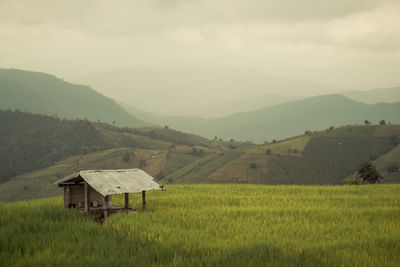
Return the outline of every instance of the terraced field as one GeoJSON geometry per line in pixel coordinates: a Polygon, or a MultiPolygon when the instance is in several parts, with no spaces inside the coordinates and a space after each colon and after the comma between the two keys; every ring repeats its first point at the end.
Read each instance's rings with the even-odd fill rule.
{"type": "MultiPolygon", "coordinates": [[[[148,192],[146,212],[139,209],[140,194],[130,196],[139,212],[126,214],[122,213],[110,216],[104,225],[97,224],[88,215],[62,208],[62,197],[5,204],[0,203],[0,260],[3,266],[190,266],[389,266],[398,266],[400,259],[400,185],[332,186],[274,186],[252,185],[169,185],[166,191],[148,192]]],[[[123,197],[113,197],[113,203],[123,205],[123,197]]]]}

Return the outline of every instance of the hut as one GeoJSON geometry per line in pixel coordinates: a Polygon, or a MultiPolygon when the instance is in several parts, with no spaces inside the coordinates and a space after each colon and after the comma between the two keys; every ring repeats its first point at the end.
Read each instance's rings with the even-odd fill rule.
{"type": "Polygon", "coordinates": [[[103,213],[105,219],[109,213],[120,210],[129,210],[129,193],[142,193],[143,208],[146,203],[145,196],[145,192],[151,190],[161,190],[163,187],[156,183],[152,177],[142,170],[138,169],[122,169],[118,170],[89,170],[79,171],[54,183],[63,188],[64,202],[64,207],[69,208],[75,208],[87,212],[103,213]],[[112,206],[112,194],[125,194],[125,207],[112,206]]]}

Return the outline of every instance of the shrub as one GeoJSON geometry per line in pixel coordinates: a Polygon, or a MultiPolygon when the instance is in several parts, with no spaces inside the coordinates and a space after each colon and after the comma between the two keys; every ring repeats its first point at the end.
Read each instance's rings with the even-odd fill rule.
{"type": "Polygon", "coordinates": [[[123,156],[123,158],[122,158],[124,162],[129,162],[131,158],[131,157],[130,153],[126,152],[123,156]]]}
{"type": "Polygon", "coordinates": [[[362,180],[360,179],[356,176],[355,177],[347,179],[346,182],[349,185],[358,185],[362,184],[362,180]]]}
{"type": "Polygon", "coordinates": [[[365,162],[361,164],[358,169],[358,176],[363,182],[367,182],[368,183],[373,184],[380,181],[383,178],[376,169],[374,165],[370,162],[365,162]]]}

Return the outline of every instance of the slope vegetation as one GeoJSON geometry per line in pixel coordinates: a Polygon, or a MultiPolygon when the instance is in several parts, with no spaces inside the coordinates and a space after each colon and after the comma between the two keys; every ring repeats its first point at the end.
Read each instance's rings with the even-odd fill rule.
{"type": "MultiPolygon", "coordinates": [[[[166,177],[164,180],[171,180],[176,183],[246,183],[269,184],[343,184],[348,176],[352,174],[363,161],[374,160],[380,170],[386,169],[389,164],[398,163],[398,155],[400,148],[399,142],[400,138],[400,125],[370,125],[368,126],[346,126],[335,129],[331,129],[302,136],[257,146],[226,151],[208,156],[190,164],[166,177]]],[[[384,176],[388,178],[388,182],[400,182],[400,172],[391,173],[389,177],[387,172],[383,172],[384,176]]]]}
{"type": "Polygon", "coordinates": [[[140,168],[160,179],[196,160],[217,152],[230,149],[228,147],[242,147],[251,146],[251,144],[235,142],[211,141],[201,137],[180,132],[166,128],[120,128],[104,123],[95,123],[84,120],[78,120],[70,121],[43,115],[37,115],[15,111],[0,111],[0,178],[0,201],[8,201],[28,199],[56,195],[60,192],[52,184],[59,178],[70,174],[81,169],[101,169],[140,168]]]}

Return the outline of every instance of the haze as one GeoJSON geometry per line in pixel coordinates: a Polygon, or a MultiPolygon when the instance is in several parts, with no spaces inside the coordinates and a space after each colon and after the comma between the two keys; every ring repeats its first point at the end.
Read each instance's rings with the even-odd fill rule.
{"type": "Polygon", "coordinates": [[[122,102],[160,112],[184,110],[195,104],[204,105],[230,100],[266,94],[277,94],[299,96],[333,92],[350,89],[364,90],[383,87],[398,86],[400,82],[400,1],[392,0],[349,0],[331,1],[315,0],[293,1],[251,0],[247,1],[217,0],[190,1],[168,0],[105,1],[98,0],[80,1],[65,0],[61,1],[49,0],[24,1],[0,0],[0,68],[16,68],[51,73],[70,81],[90,84],[97,90],[122,102]]]}

